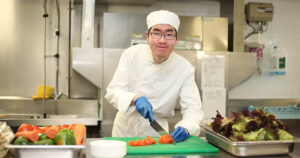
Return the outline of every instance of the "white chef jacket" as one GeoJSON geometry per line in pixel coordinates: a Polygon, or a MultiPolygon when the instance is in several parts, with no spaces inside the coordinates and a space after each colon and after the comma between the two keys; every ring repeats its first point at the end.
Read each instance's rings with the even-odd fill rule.
{"type": "Polygon", "coordinates": [[[148,120],[142,117],[136,110],[135,105],[130,105],[134,96],[138,94],[146,97],[153,107],[154,116],[157,122],[159,122],[166,131],[169,131],[167,119],[174,115],[174,109],[179,98],[183,119],[176,124],[175,127],[181,126],[187,129],[191,135],[199,135],[200,131],[200,122],[203,118],[203,114],[202,105],[199,92],[195,80],[195,71],[193,66],[185,59],[181,56],[173,52],[171,54],[167,60],[160,64],[155,63],[149,45],[145,44],[138,44],[130,47],[124,51],[120,59],[119,64],[112,79],[107,88],[107,92],[105,97],[113,106],[119,110],[115,118],[113,127],[112,136],[115,137],[130,137],[159,136],[150,125],[148,120]]]}

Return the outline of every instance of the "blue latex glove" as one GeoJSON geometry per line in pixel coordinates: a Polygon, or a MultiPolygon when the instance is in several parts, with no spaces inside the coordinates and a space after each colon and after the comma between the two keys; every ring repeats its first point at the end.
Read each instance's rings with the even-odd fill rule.
{"type": "Polygon", "coordinates": [[[155,121],[152,109],[153,109],[151,104],[147,99],[146,97],[142,96],[138,98],[137,98],[134,103],[135,103],[137,111],[145,118],[147,119],[149,118],[152,120],[150,121],[155,121]]]}
{"type": "Polygon", "coordinates": [[[187,131],[185,130],[186,129],[180,126],[178,126],[171,134],[171,135],[173,139],[176,143],[179,142],[183,141],[184,140],[189,137],[189,135],[187,131]]]}

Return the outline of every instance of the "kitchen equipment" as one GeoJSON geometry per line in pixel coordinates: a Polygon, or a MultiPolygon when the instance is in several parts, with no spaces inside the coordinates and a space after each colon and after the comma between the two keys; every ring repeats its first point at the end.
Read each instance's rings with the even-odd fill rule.
{"type": "Polygon", "coordinates": [[[299,143],[300,141],[298,137],[294,140],[289,140],[267,141],[242,141],[236,142],[238,141],[233,141],[222,135],[213,131],[210,127],[205,126],[204,128],[206,139],[209,142],[215,145],[236,156],[255,156],[276,155],[280,155],[287,154],[292,151],[294,147],[294,143],[299,143]]]}
{"type": "Polygon", "coordinates": [[[113,157],[115,158],[120,157],[120,158],[126,155],[127,151],[126,149],[127,145],[124,141],[112,140],[98,140],[96,141],[92,141],[90,144],[90,152],[92,156],[96,158],[105,157],[113,157]]]}
{"type": "Polygon", "coordinates": [[[160,136],[168,134],[170,134],[164,130],[160,125],[160,124],[155,121],[156,120],[152,121],[151,121],[149,117],[150,126],[155,130],[155,131],[159,133],[159,135],[162,135],[160,136]]]}
{"type": "Polygon", "coordinates": [[[177,145],[169,144],[159,144],[158,141],[158,137],[154,137],[157,143],[152,145],[142,146],[129,146],[128,143],[131,140],[135,141],[138,139],[144,139],[144,137],[106,137],[103,139],[108,140],[119,140],[123,141],[127,143],[127,155],[130,154],[145,154],[170,153],[174,154],[181,153],[190,153],[188,154],[195,153],[215,153],[219,151],[219,149],[208,143],[196,136],[190,136],[189,138],[181,142],[177,143],[175,144],[177,145]]]}
{"type": "Polygon", "coordinates": [[[7,145],[7,148],[12,149],[14,149],[15,155],[15,157],[26,158],[78,158],[81,151],[84,147],[83,145],[7,145]]]}

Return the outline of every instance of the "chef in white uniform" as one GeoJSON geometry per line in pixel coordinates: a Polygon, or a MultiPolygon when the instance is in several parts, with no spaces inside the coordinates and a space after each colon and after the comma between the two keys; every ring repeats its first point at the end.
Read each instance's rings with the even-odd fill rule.
{"type": "Polygon", "coordinates": [[[177,42],[177,34],[180,23],[179,17],[175,14],[169,11],[163,10],[151,12],[147,17],[148,30],[146,33],[148,44],[141,44],[132,46],[124,51],[120,59],[119,64],[112,79],[107,88],[107,92],[105,97],[118,111],[114,121],[112,137],[132,137],[159,136],[157,132],[149,125],[149,120],[155,120],[167,131],[169,131],[167,119],[174,116],[174,109],[178,99],[181,106],[181,112],[184,118],[175,125],[175,129],[171,134],[175,142],[179,142],[187,138],[191,135],[199,135],[200,131],[200,123],[203,117],[202,105],[199,92],[195,82],[195,69],[188,61],[178,54],[174,53],[174,48],[177,42]]]}

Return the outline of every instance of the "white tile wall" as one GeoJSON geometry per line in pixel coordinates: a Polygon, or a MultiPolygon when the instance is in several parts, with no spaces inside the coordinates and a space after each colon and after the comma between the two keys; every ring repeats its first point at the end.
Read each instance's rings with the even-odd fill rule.
{"type": "MultiPolygon", "coordinates": [[[[260,41],[265,44],[271,39],[275,39],[279,41],[280,45],[287,53],[287,74],[283,76],[271,76],[267,74],[266,70],[267,64],[264,60],[263,64],[265,69],[262,75],[260,76],[256,74],[238,86],[233,89],[229,92],[229,98],[236,99],[249,99],[258,98],[262,99],[267,98],[300,98],[300,54],[300,17],[299,19],[300,11],[300,0],[245,0],[245,4],[249,2],[260,2],[273,3],[274,7],[274,14],[273,21],[268,23],[268,29],[263,35],[263,39],[260,41]]],[[[257,41],[257,34],[247,39],[248,42],[257,41]]],[[[245,29],[245,35],[251,31],[251,28],[247,26],[245,29]]],[[[264,50],[264,58],[267,59],[267,50],[264,50]]]]}

